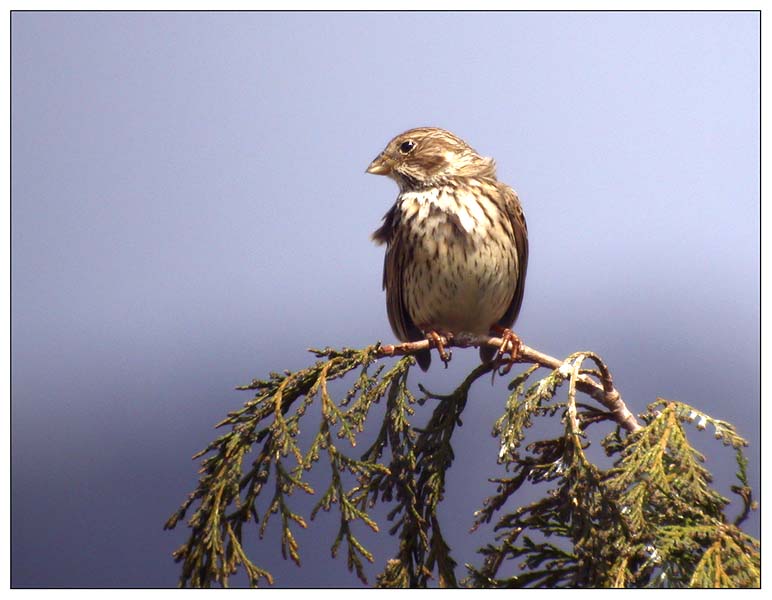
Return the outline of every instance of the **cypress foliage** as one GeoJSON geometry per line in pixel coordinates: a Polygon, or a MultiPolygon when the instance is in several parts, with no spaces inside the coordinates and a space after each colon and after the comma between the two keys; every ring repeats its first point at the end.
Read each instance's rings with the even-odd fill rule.
{"type": "Polygon", "coordinates": [[[291,509],[291,497],[296,491],[316,495],[305,475],[321,463],[329,463],[329,482],[309,516],[312,521],[319,511],[337,511],[339,522],[337,536],[330,542],[333,556],[345,551],[347,568],[366,584],[364,561],[373,562],[373,555],[356,537],[352,525],[358,521],[377,533],[380,527],[369,514],[377,502],[389,504],[389,533],[396,538],[396,552],[375,579],[378,587],[677,587],[760,587],[760,542],[742,531],[741,524],[756,506],[746,476],[745,442],[731,425],[683,403],[659,398],[649,405],[634,428],[605,407],[581,402],[589,378],[605,388],[605,365],[591,352],[574,353],[537,380],[538,363],[512,378],[502,416],[492,426],[500,446],[498,459],[509,475],[494,481],[498,487],[475,515],[475,528],[493,521],[495,537],[480,549],[480,565],[466,564],[464,574],[452,555],[437,514],[445,493],[445,478],[454,458],[452,440],[473,384],[495,367],[483,364],[474,369],[450,395],[439,396],[421,387],[418,397],[408,387],[407,378],[415,359],[407,354],[388,367],[375,362],[385,354],[379,343],[363,349],[313,350],[319,360],[310,367],[293,372],[276,373],[238,389],[252,390],[255,396],[217,425],[229,429],[193,458],[202,458],[199,484],[164,526],[169,530],[188,514],[189,538],[173,555],[181,565],[180,586],[228,586],[230,575],[243,568],[252,586],[274,582],[271,574],[253,562],[244,549],[244,537],[254,530],[261,539],[269,522],[279,520],[282,556],[300,565],[300,550],[293,531],[309,526],[305,518],[291,509]],[[737,485],[731,487],[742,507],[733,522],[726,514],[730,501],[715,490],[703,457],[687,439],[688,426],[711,430],[737,461],[737,485]],[[374,404],[385,402],[385,414],[373,444],[358,456],[350,454],[374,404]],[[617,428],[600,441],[611,466],[602,468],[587,456],[594,425],[611,421],[617,428]],[[309,426],[315,433],[307,448],[298,446],[300,427],[312,402],[321,406],[321,420],[309,426]],[[526,442],[539,418],[559,424],[558,436],[526,442]],[[413,423],[416,403],[437,400],[428,422],[420,427],[413,423]],[[517,492],[530,484],[545,490],[540,499],[521,506],[517,492]],[[332,398],[327,384],[345,377],[351,383],[340,399],[332,398]],[[258,513],[257,497],[270,497],[266,511],[258,513]],[[583,368],[588,359],[598,368],[583,368]]]}

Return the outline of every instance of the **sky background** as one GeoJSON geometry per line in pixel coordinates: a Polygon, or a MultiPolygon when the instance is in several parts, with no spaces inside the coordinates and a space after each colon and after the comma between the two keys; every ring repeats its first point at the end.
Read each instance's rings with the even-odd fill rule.
{"type": "MultiPolygon", "coordinates": [[[[499,177],[519,191],[529,225],[530,253],[525,299],[516,330],[527,344],[558,357],[589,348],[604,357],[631,411],[640,412],[658,396],[681,400],[737,425],[750,442],[752,484],[759,484],[759,17],[757,13],[14,13],[12,17],[12,584],[17,587],[163,587],[176,585],[179,569],[169,556],[187,537],[186,527],[164,533],[161,526],[195,485],[197,465],[189,458],[217,435],[211,426],[251,397],[232,388],[275,370],[300,368],[313,362],[305,348],[392,341],[381,284],[382,250],[368,240],[396,196],[396,185],[363,171],[392,136],[417,125],[447,127],[498,163],[499,177]]],[[[493,490],[497,446],[489,431],[504,409],[505,383],[479,382],[465,411],[443,512],[457,561],[481,563],[474,550],[488,541],[486,534],[467,534],[474,511],[493,490]]],[[[335,514],[323,514],[299,537],[304,568],[281,561],[275,522],[263,542],[248,541],[255,562],[273,572],[278,586],[356,586],[359,581],[328,553],[336,532],[335,514]]],[[[448,371],[435,359],[430,373],[413,376],[436,392],[449,391],[476,362],[477,351],[456,351],[448,371]]],[[[734,472],[733,457],[705,433],[690,431],[726,495],[734,472]]],[[[380,512],[381,535],[362,535],[376,555],[371,581],[397,547],[380,512]]],[[[757,513],[746,530],[759,535],[757,513]]]]}

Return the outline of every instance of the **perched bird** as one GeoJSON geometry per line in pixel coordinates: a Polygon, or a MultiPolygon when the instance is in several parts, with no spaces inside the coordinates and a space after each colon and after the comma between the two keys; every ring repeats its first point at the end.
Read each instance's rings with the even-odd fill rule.
{"type": "MultiPolygon", "coordinates": [[[[528,254],[527,227],[518,197],[510,187],[496,179],[494,159],[481,156],[463,140],[450,132],[439,128],[422,127],[409,130],[393,138],[367,169],[368,173],[389,176],[399,185],[399,194],[395,203],[384,217],[382,226],[371,235],[377,244],[386,244],[383,284],[387,297],[387,311],[391,327],[398,338],[404,342],[432,338],[446,364],[449,357],[438,342],[438,335],[465,333],[483,335],[494,333],[516,339],[510,329],[517,318],[523,298],[528,254]]],[[[427,349],[415,356],[421,368],[427,370],[432,359],[427,349]]],[[[480,347],[482,361],[492,361],[496,350],[490,347],[480,347]]]]}

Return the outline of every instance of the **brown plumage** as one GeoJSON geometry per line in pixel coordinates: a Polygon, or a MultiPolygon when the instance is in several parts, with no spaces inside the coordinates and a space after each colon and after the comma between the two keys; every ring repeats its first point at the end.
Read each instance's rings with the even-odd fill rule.
{"type": "MultiPolygon", "coordinates": [[[[496,179],[494,160],[481,156],[460,138],[443,129],[423,127],[406,131],[393,139],[367,169],[368,173],[386,175],[395,180],[399,187],[398,199],[384,217],[384,223],[372,236],[376,243],[386,244],[383,284],[387,295],[387,312],[393,332],[401,341],[417,341],[433,334],[460,333],[485,334],[511,328],[517,317],[523,298],[528,251],[526,222],[517,195],[510,187],[496,179]]],[[[423,370],[429,369],[431,358],[428,350],[415,357],[423,370]]],[[[480,348],[483,361],[493,359],[493,349],[480,348]]]]}

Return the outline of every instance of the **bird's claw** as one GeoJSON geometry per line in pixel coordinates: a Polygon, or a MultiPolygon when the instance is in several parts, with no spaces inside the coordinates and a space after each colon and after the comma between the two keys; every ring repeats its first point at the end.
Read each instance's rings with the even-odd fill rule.
{"type": "Polygon", "coordinates": [[[518,360],[522,347],[522,342],[518,336],[510,329],[497,326],[492,329],[501,336],[502,342],[493,357],[494,363],[500,360],[504,363],[497,370],[499,375],[503,376],[509,373],[513,366],[518,360]],[[507,353],[509,358],[504,358],[507,353]]]}
{"type": "Polygon", "coordinates": [[[433,346],[437,348],[439,356],[445,366],[447,368],[452,356],[452,352],[446,349],[443,341],[443,337],[435,331],[429,331],[426,335],[427,338],[433,346]]]}

